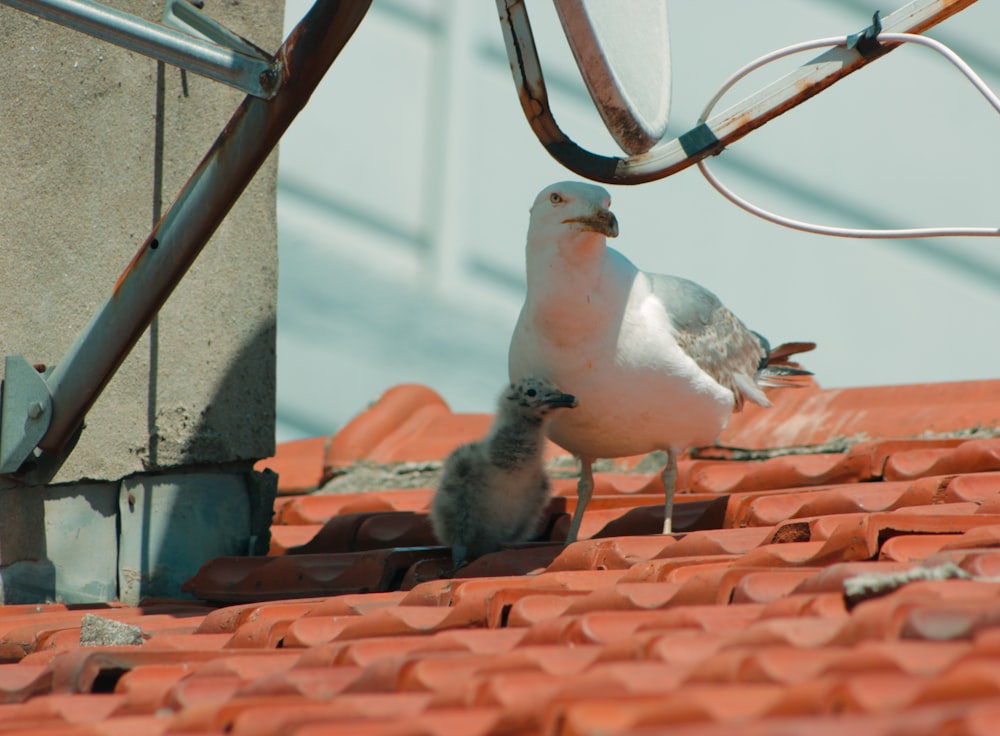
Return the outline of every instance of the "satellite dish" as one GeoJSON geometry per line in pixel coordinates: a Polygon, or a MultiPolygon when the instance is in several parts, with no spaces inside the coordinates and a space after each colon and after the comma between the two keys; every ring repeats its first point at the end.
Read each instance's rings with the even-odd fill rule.
{"type": "Polygon", "coordinates": [[[649,151],[666,133],[670,103],[670,63],[666,0],[629,0],[625,3],[606,0],[554,0],[556,10],[587,88],[610,133],[626,154],[637,155],[649,151]]]}

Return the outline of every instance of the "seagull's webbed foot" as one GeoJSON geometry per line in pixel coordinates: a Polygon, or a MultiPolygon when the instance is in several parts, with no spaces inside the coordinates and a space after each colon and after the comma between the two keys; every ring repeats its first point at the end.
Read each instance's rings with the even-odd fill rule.
{"type": "Polygon", "coordinates": [[[592,467],[593,459],[579,456],[581,473],[577,488],[577,504],[566,539],[566,544],[574,543],[577,539],[584,512],[592,496],[594,485],[593,471],[592,467]]]}
{"type": "Polygon", "coordinates": [[[674,496],[678,472],[677,466],[676,451],[671,448],[667,450],[667,462],[664,468],[661,472],[661,479],[664,487],[665,495],[663,534],[672,534],[672,517],[674,496]]]}

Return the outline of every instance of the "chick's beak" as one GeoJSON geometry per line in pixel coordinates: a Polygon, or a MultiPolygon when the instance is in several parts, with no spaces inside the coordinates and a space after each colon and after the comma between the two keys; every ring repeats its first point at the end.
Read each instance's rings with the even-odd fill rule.
{"type": "Polygon", "coordinates": [[[584,229],[602,234],[610,238],[616,238],[619,233],[618,223],[616,217],[610,210],[603,207],[597,207],[592,215],[584,216],[570,219],[563,221],[566,223],[575,222],[583,225],[584,229]]]}
{"type": "Polygon", "coordinates": [[[554,408],[573,408],[577,406],[577,400],[574,395],[563,393],[559,393],[553,395],[547,399],[546,404],[554,408]]]}

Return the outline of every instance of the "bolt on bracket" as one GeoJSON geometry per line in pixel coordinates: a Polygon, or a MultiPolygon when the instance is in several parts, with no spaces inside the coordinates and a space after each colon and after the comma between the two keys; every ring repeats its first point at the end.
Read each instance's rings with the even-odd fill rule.
{"type": "Polygon", "coordinates": [[[0,474],[15,473],[32,454],[36,446],[48,430],[52,415],[50,394],[44,377],[20,355],[7,355],[5,361],[5,374],[0,395],[0,474]]]}

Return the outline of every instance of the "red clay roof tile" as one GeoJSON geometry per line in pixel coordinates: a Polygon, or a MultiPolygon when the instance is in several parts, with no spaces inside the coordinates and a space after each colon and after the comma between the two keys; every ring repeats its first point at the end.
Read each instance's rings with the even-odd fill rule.
{"type": "Polygon", "coordinates": [[[281,445],[273,458],[259,464],[280,471],[271,558],[219,558],[204,565],[188,588],[217,604],[153,602],[143,606],[0,606],[0,713],[5,728],[65,734],[200,733],[383,734],[614,733],[732,734],[993,733],[1000,718],[995,702],[1000,690],[1000,613],[1000,440],[985,435],[1000,422],[1000,381],[938,386],[772,392],[773,410],[750,407],[734,417],[718,446],[681,459],[674,535],[662,537],[662,492],[656,458],[626,458],[599,471],[579,542],[561,545],[575,501],[575,478],[557,477],[543,540],[490,554],[439,580],[451,567],[450,552],[434,541],[425,515],[433,493],[430,487],[303,495],[334,475],[349,475],[367,463],[409,462],[430,469],[458,444],[481,436],[492,417],[452,413],[439,395],[422,386],[397,386],[333,437],[281,445]],[[131,647],[78,647],[83,616],[90,613],[138,626],[145,642],[131,647]],[[972,579],[916,580],[915,569],[934,574],[972,579]],[[779,447],[779,454],[744,452],[779,447]]]}

